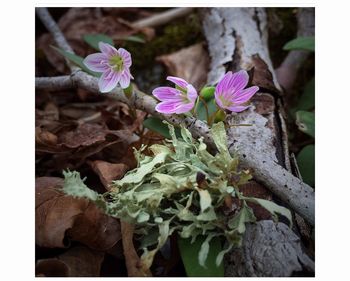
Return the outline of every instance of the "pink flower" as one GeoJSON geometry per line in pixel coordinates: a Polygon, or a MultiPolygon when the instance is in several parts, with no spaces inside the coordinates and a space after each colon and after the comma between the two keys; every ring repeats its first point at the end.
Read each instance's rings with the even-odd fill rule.
{"type": "Polygon", "coordinates": [[[99,48],[102,53],[96,53],[89,55],[84,59],[83,63],[91,70],[97,72],[103,72],[99,80],[98,85],[101,92],[104,93],[112,91],[117,85],[119,83],[122,88],[124,89],[128,87],[130,83],[130,79],[134,77],[131,74],[129,69],[132,64],[131,56],[129,52],[122,48],[117,49],[112,46],[108,44],[103,42],[99,42],[99,48]]]}
{"type": "Polygon", "coordinates": [[[259,89],[260,87],[254,86],[244,89],[248,83],[249,77],[246,71],[242,70],[235,73],[229,72],[223,77],[216,87],[215,92],[215,99],[218,106],[224,109],[227,109],[234,112],[240,112],[248,108],[248,106],[241,105],[248,101],[259,89]]]}
{"type": "Polygon", "coordinates": [[[176,84],[176,88],[166,87],[159,87],[153,90],[152,94],[159,100],[162,101],[154,108],[159,112],[165,114],[172,114],[174,113],[179,114],[187,112],[191,110],[194,106],[196,100],[198,96],[197,92],[193,86],[181,78],[169,76],[168,75],[167,80],[171,81],[176,84]]]}

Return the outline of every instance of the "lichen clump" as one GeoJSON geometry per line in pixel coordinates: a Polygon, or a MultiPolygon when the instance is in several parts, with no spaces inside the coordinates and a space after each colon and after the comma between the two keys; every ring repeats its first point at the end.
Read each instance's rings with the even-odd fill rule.
{"type": "Polygon", "coordinates": [[[170,235],[176,231],[181,238],[190,238],[193,242],[200,234],[206,237],[198,254],[199,264],[204,265],[207,257],[210,240],[216,237],[224,238],[226,247],[217,256],[216,263],[220,264],[225,253],[229,251],[234,245],[239,245],[245,229],[245,223],[256,221],[253,211],[245,202],[250,201],[260,204],[274,215],[278,213],[290,218],[290,211],[267,200],[244,197],[239,190],[240,185],[247,183],[252,178],[248,170],[238,170],[238,158],[231,156],[228,150],[224,124],[221,122],[213,125],[211,132],[218,151],[215,155],[210,154],[202,138],[195,140],[186,128],[181,127],[181,138],[176,135],[173,126],[169,125],[170,134],[173,139],[165,141],[163,145],[155,144],[149,147],[151,157],[144,154],[146,147],[142,147],[139,151],[135,151],[138,167],[130,171],[121,179],[113,183],[112,190],[102,195],[95,192],[85,186],[78,173],[74,172],[65,173],[66,180],[64,187],[65,192],[71,195],[88,197],[104,210],[107,214],[135,224],[135,233],[140,239],[140,246],[143,250],[142,261],[145,266],[149,268],[157,251],[164,245],[170,235]],[[225,213],[226,206],[225,201],[229,198],[234,198],[239,202],[238,207],[225,213]]]}

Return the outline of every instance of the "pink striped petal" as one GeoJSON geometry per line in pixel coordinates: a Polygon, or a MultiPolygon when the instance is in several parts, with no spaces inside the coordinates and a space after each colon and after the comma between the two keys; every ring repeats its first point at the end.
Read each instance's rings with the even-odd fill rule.
{"type": "Polygon", "coordinates": [[[180,114],[185,113],[189,111],[194,107],[194,103],[190,102],[192,103],[187,103],[183,104],[183,102],[181,105],[177,107],[175,112],[176,114],[180,114]]]}
{"type": "Polygon", "coordinates": [[[233,103],[237,104],[241,104],[248,101],[259,89],[259,87],[255,86],[253,86],[246,89],[242,90],[235,95],[233,99],[233,103]]]}
{"type": "Polygon", "coordinates": [[[109,70],[109,71],[103,73],[100,78],[98,82],[98,87],[99,85],[100,92],[105,93],[112,91],[117,85],[119,81],[121,76],[120,73],[117,73],[113,71],[109,70]]]}
{"type": "Polygon", "coordinates": [[[121,86],[121,88],[125,89],[126,88],[130,85],[130,78],[131,78],[130,74],[128,70],[124,70],[120,78],[120,81],[119,82],[121,86]]]}
{"type": "Polygon", "coordinates": [[[194,103],[198,96],[196,89],[190,84],[188,84],[187,87],[187,96],[190,101],[194,103]]]}
{"type": "Polygon", "coordinates": [[[110,57],[117,54],[118,56],[118,51],[114,47],[107,43],[101,42],[99,42],[99,48],[103,54],[104,54],[108,57],[110,57]]]}
{"type": "Polygon", "coordinates": [[[123,48],[119,48],[118,51],[119,55],[122,57],[124,66],[129,68],[132,64],[131,54],[126,50],[123,48]]]}
{"type": "Polygon", "coordinates": [[[219,82],[216,87],[215,93],[215,97],[217,95],[223,95],[228,90],[227,85],[230,80],[232,76],[232,72],[230,71],[229,70],[219,82]]]}
{"type": "Polygon", "coordinates": [[[183,79],[178,77],[169,76],[166,78],[169,82],[170,81],[174,83],[180,87],[186,89],[186,88],[189,83],[187,82],[183,79]]]}
{"type": "Polygon", "coordinates": [[[227,109],[233,112],[241,112],[247,109],[249,106],[245,106],[236,105],[232,106],[227,108],[227,109]]]}
{"type": "Polygon", "coordinates": [[[247,86],[249,79],[248,73],[244,70],[241,70],[241,71],[234,73],[231,77],[226,86],[228,88],[229,88],[231,93],[242,90],[243,89],[247,86]]]}
{"type": "Polygon", "coordinates": [[[97,72],[104,72],[108,70],[109,68],[107,64],[108,63],[108,59],[106,55],[102,53],[95,53],[87,56],[83,61],[84,65],[91,70],[97,72]]]}
{"type": "Polygon", "coordinates": [[[181,102],[176,102],[164,101],[166,102],[162,102],[156,105],[155,109],[159,112],[165,114],[171,114],[175,113],[176,109],[176,108],[180,106],[181,102]]]}
{"type": "Polygon", "coordinates": [[[172,100],[181,101],[183,100],[180,91],[174,88],[168,87],[159,87],[155,89],[154,89],[152,93],[158,100],[163,101],[172,100]]]}

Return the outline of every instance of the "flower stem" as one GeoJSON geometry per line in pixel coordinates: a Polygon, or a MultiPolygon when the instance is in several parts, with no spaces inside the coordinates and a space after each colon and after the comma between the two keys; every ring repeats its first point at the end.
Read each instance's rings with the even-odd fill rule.
{"type": "Polygon", "coordinates": [[[218,109],[212,114],[211,114],[207,120],[209,126],[211,126],[214,120],[216,114],[219,112],[220,108],[216,108],[218,109]]]}

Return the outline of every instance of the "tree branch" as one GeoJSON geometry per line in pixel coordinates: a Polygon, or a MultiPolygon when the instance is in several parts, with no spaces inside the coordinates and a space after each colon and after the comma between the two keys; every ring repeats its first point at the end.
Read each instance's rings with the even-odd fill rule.
{"type": "Polygon", "coordinates": [[[154,27],[162,25],[167,23],[173,20],[178,18],[183,17],[191,13],[194,9],[194,8],[187,7],[183,7],[181,8],[176,8],[168,10],[162,13],[157,14],[153,16],[135,22],[131,25],[135,28],[154,27]]]}
{"type": "MultiPolygon", "coordinates": [[[[242,142],[239,153],[240,161],[253,170],[256,179],[264,182],[269,189],[276,194],[293,209],[312,224],[314,224],[314,192],[312,188],[295,177],[282,167],[277,164],[268,165],[259,158],[242,142]],[[288,188],[283,187],[287,182],[288,188]]],[[[157,102],[154,98],[141,92],[134,86],[133,93],[129,99],[124,95],[123,91],[120,87],[116,87],[109,95],[113,96],[117,100],[126,103],[130,106],[144,111],[150,114],[166,120],[175,125],[185,125],[191,132],[194,137],[203,137],[208,146],[213,149],[215,146],[210,135],[210,130],[206,123],[191,117],[184,118],[178,115],[163,115],[154,110],[157,102]]],[[[89,75],[79,69],[72,73],[71,78],[74,85],[92,92],[99,92],[98,85],[98,78],[89,75]]],[[[63,34],[55,28],[51,28],[54,37],[56,42],[61,48],[66,47],[66,41],[62,40],[63,34]]],[[[56,26],[50,22],[54,20],[47,16],[46,11],[40,13],[45,16],[40,17],[46,26],[56,26]]],[[[235,153],[233,146],[229,146],[231,154],[235,153]]],[[[251,139],[247,142],[249,143],[254,139],[251,139]]]]}

